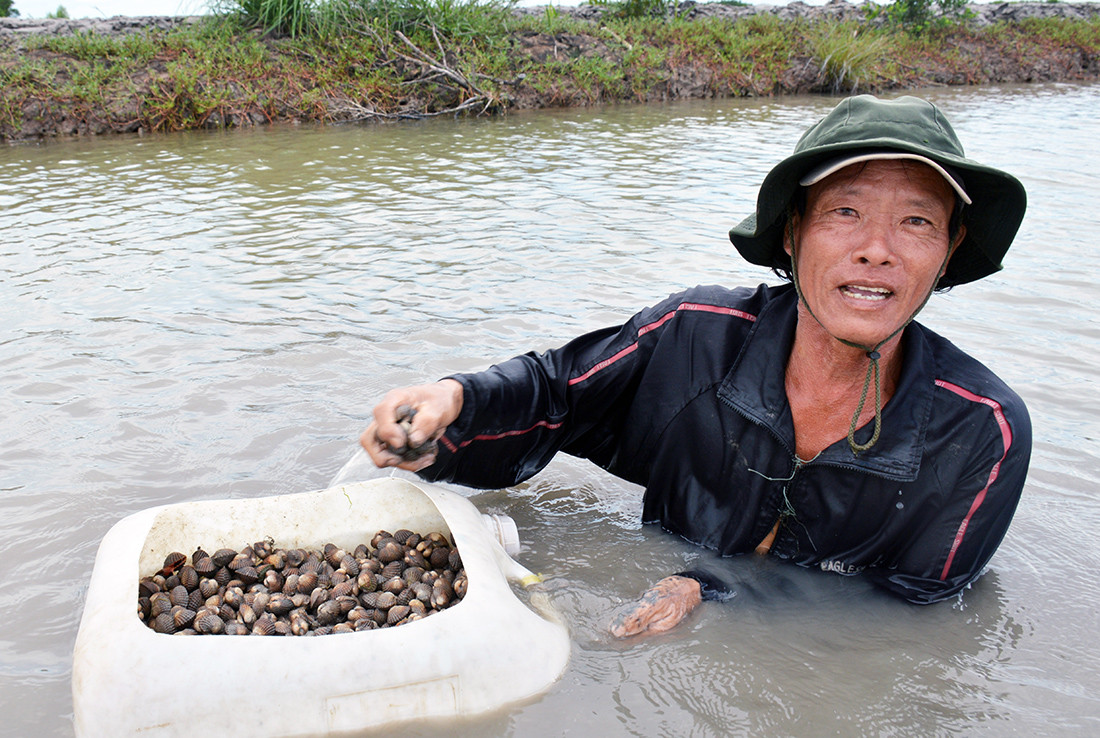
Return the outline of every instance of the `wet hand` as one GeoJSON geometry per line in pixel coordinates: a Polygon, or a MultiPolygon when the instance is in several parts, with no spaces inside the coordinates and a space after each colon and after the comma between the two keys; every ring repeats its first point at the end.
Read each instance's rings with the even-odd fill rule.
{"type": "Polygon", "coordinates": [[[397,467],[415,472],[434,463],[437,450],[436,441],[459,415],[463,400],[462,385],[453,380],[443,380],[437,383],[404,388],[390,391],[374,409],[374,420],[359,438],[361,444],[377,467],[397,467]]]}
{"type": "Polygon", "coordinates": [[[645,633],[655,633],[669,630],[680,622],[702,601],[700,583],[693,579],[679,576],[670,576],[661,580],[643,594],[640,600],[615,617],[610,626],[610,631],[613,636],[622,638],[645,633]]]}

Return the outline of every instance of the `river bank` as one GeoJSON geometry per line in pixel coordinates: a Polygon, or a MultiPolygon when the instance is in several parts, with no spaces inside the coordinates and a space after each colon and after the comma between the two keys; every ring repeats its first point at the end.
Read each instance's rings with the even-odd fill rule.
{"type": "Polygon", "coordinates": [[[971,18],[914,36],[869,16],[866,6],[835,0],[826,5],[740,6],[684,3],[677,17],[625,20],[612,17],[606,6],[519,8],[494,33],[465,37],[360,28],[337,36],[293,39],[262,34],[223,18],[166,17],[59,20],[0,18],[0,140],[259,125],[277,122],[338,122],[411,119],[450,114],[503,114],[509,110],[698,98],[901,90],[918,87],[1100,79],[1100,3],[1011,3],[970,5],[971,18]]]}

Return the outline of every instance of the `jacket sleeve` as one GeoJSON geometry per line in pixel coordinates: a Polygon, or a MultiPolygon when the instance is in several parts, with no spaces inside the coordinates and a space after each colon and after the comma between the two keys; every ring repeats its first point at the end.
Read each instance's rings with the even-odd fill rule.
{"type": "Polygon", "coordinates": [[[606,468],[614,454],[618,432],[653,348],[663,330],[662,316],[674,314],[680,297],[674,296],[637,314],[623,326],[600,330],[580,337],[559,348],[540,353],[528,353],[493,366],[481,373],[453,375],[464,387],[462,412],[440,440],[440,453],[436,463],[419,473],[429,481],[444,480],[481,488],[502,488],[524,480],[541,470],[560,449],[590,459],[606,468]]]}
{"type": "Polygon", "coordinates": [[[937,512],[907,545],[891,568],[876,568],[867,572],[876,583],[916,604],[930,604],[956,595],[979,576],[1005,535],[1021,495],[1029,463],[1032,442],[1030,421],[1022,401],[1014,396],[1004,406],[983,398],[970,398],[985,405],[983,412],[993,416],[987,420],[996,429],[984,435],[985,441],[972,447],[971,457],[937,512]]]}

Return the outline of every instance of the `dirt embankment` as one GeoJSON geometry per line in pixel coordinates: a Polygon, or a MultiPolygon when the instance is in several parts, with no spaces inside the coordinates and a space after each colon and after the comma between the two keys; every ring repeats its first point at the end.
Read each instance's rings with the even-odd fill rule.
{"type": "MultiPolygon", "coordinates": [[[[569,33],[518,31],[509,39],[510,79],[494,79],[505,92],[483,94],[475,77],[445,84],[411,86],[408,95],[373,99],[350,87],[284,82],[282,89],[270,86],[260,94],[241,80],[194,79],[183,89],[168,90],[167,61],[156,57],[127,74],[124,90],[100,96],[57,92],[72,89],[72,79],[87,72],[64,54],[44,49],[35,39],[82,34],[113,38],[131,37],[150,31],[169,31],[201,22],[196,17],[146,17],[63,20],[0,18],[0,78],[10,94],[22,74],[25,91],[0,99],[0,140],[203,127],[247,126],[279,121],[332,121],[415,118],[457,111],[471,112],[579,105],[618,100],[655,100],[816,92],[868,91],[940,85],[1100,80],[1100,54],[1093,45],[1047,38],[1038,43],[1026,36],[982,33],[983,29],[1038,18],[1086,20],[1100,16],[1100,3],[1031,2],[970,5],[971,19],[940,39],[936,49],[921,51],[913,64],[895,64],[890,76],[842,80],[826,72],[826,63],[805,49],[791,50],[777,68],[741,74],[684,53],[671,55],[655,70],[625,65],[631,44],[609,28],[604,7],[554,8],[582,22],[569,33]],[[548,84],[544,75],[538,83],[530,70],[560,66],[563,60],[601,61],[605,70],[621,68],[620,83],[585,87],[567,75],[548,84]],[[48,85],[28,79],[27,60],[52,73],[48,85]],[[204,103],[203,90],[221,89],[218,100],[204,103]]],[[[716,3],[681,3],[679,16],[693,19],[725,18],[733,20],[770,15],[784,21],[868,21],[864,7],[841,0],[833,0],[822,7],[796,2],[785,5],[733,6],[716,3]]],[[[396,47],[395,58],[383,62],[405,70],[410,83],[424,80],[427,64],[407,48],[396,47]]],[[[445,52],[432,74],[458,70],[445,52]]],[[[545,15],[545,8],[516,9],[517,14],[545,15]]],[[[348,75],[358,74],[351,64],[348,75]]]]}

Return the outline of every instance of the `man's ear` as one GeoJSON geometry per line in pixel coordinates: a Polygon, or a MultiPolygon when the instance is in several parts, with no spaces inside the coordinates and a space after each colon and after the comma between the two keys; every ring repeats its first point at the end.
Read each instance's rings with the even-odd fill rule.
{"type": "Polygon", "coordinates": [[[795,212],[791,212],[785,223],[784,228],[782,242],[783,248],[788,256],[792,256],[791,251],[791,243],[793,239],[793,233],[797,231],[800,224],[800,216],[795,212]]]}

